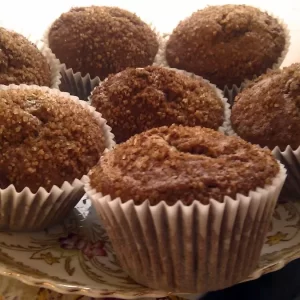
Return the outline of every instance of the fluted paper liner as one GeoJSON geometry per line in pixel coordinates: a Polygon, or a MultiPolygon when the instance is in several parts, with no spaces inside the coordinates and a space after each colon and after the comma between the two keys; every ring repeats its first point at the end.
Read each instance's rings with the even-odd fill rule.
{"type": "Polygon", "coordinates": [[[74,73],[73,69],[67,69],[64,63],[62,70],[61,68],[61,73],[62,77],[61,82],[60,89],[78,97],[86,101],[93,90],[93,89],[99,85],[101,81],[99,77],[91,78],[89,74],[87,74],[84,76],[79,72],[74,73]]]}
{"type": "MultiPolygon", "coordinates": [[[[295,196],[300,195],[300,146],[294,151],[289,144],[283,152],[278,146],[271,150],[274,156],[280,163],[284,165],[287,170],[287,177],[283,187],[282,193],[287,196],[295,196]]],[[[232,128],[230,135],[239,136],[232,128]]],[[[264,147],[267,148],[269,147],[264,147]]]]}
{"type": "MultiPolygon", "coordinates": [[[[181,70],[175,68],[165,67],[167,69],[177,72],[194,79],[198,79],[203,80],[210,85],[212,89],[216,92],[217,95],[220,99],[224,107],[224,119],[223,124],[218,128],[218,132],[219,131],[226,134],[231,135],[233,134],[233,130],[232,130],[230,118],[231,114],[230,105],[227,98],[223,96],[223,92],[219,89],[218,90],[217,86],[200,76],[181,70]]],[[[91,98],[95,89],[93,89],[89,97],[88,98],[88,102],[91,102],[91,98]]],[[[102,82],[104,82],[108,79],[106,79],[102,82]]],[[[101,82],[100,85],[102,84],[101,82]]]]}
{"type": "MultiPolygon", "coordinates": [[[[0,230],[24,231],[41,230],[45,228],[56,224],[64,219],[81,198],[84,194],[83,184],[83,178],[77,179],[70,183],[66,181],[59,187],[55,185],[48,192],[41,186],[36,193],[32,193],[27,187],[20,192],[16,191],[15,187],[11,185],[4,189],[0,189],[0,230]]],[[[0,90],[17,89],[38,89],[55,95],[59,95],[63,97],[69,98],[81,105],[89,111],[97,121],[103,132],[107,149],[111,149],[115,144],[113,135],[110,127],[106,125],[106,120],[102,118],[100,114],[92,107],[85,102],[80,100],[76,97],[70,95],[47,87],[41,87],[33,85],[8,85],[10,86],[0,85],[0,90]]]]}
{"type": "MultiPolygon", "coordinates": [[[[70,93],[70,94],[78,97],[83,100],[88,100],[88,98],[95,87],[100,84],[101,80],[98,76],[92,78],[89,73],[83,74],[80,72],[76,72],[71,68],[67,68],[67,66],[63,63],[60,68],[61,78],[60,90],[70,93]]],[[[51,26],[45,31],[42,41],[44,47],[50,49],[49,44],[48,37],[51,26]]],[[[155,27],[151,24],[148,24],[151,28],[156,34],[159,45],[161,45],[162,41],[162,37],[155,27]]],[[[157,53],[154,62],[159,54],[157,53]]]]}
{"type": "MultiPolygon", "coordinates": [[[[291,40],[290,32],[286,23],[281,19],[269,12],[266,12],[272,17],[277,20],[282,27],[284,31],[285,39],[285,45],[280,57],[278,59],[265,73],[271,70],[279,69],[285,58],[288,52],[290,45],[290,38],[291,40]]],[[[241,84],[234,84],[231,88],[225,85],[223,89],[223,93],[228,100],[231,106],[233,105],[234,99],[239,92],[246,87],[249,82],[250,81],[263,74],[257,74],[250,78],[245,78],[241,84]]],[[[161,35],[160,41],[160,45],[159,50],[154,63],[156,65],[162,66],[169,67],[165,54],[166,50],[166,46],[168,41],[171,34],[165,33],[161,35]]]]}
{"type": "Polygon", "coordinates": [[[286,167],[287,171],[287,178],[284,186],[284,190],[285,194],[290,195],[300,195],[300,146],[295,150],[293,150],[291,146],[287,146],[285,150],[283,151],[280,150],[279,147],[275,147],[272,151],[273,154],[276,158],[278,160],[286,167]]]}
{"type": "Polygon", "coordinates": [[[276,203],[286,176],[286,170],[280,164],[280,171],[270,185],[251,191],[248,196],[238,194],[235,199],[225,196],[223,204],[211,199],[209,205],[204,205],[195,200],[189,207],[178,201],[174,206],[169,206],[163,201],[154,206],[150,206],[148,200],[140,205],[135,205],[132,199],[122,204],[120,198],[112,199],[109,195],[104,196],[91,187],[88,177],[85,181],[85,189],[104,224],[121,266],[136,282],[151,288],[172,292],[185,293],[203,293],[228,287],[243,280],[256,268],[276,203]]]}
{"type": "Polygon", "coordinates": [[[52,51],[50,51],[52,50],[44,45],[42,46],[40,46],[40,50],[45,57],[47,61],[50,68],[51,74],[51,86],[49,86],[53,89],[59,89],[59,87],[61,83],[61,79],[62,77],[60,71],[63,66],[62,65],[55,55],[52,51]]]}

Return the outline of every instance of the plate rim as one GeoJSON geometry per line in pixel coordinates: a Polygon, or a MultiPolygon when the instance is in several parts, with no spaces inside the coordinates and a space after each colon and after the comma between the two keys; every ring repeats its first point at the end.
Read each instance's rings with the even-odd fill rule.
{"type": "MultiPolygon", "coordinates": [[[[38,279],[30,275],[22,274],[18,272],[10,270],[2,264],[0,262],[0,275],[12,278],[22,282],[25,284],[41,288],[49,289],[61,294],[67,294],[80,295],[84,296],[97,298],[98,297],[111,297],[127,299],[137,299],[141,297],[141,296],[145,297],[160,298],[172,296],[189,295],[193,295],[189,293],[179,293],[165,292],[153,290],[149,288],[145,287],[145,292],[141,292],[136,295],[130,295],[129,293],[119,292],[118,291],[112,292],[102,291],[99,289],[78,287],[69,285],[69,288],[67,285],[58,283],[52,280],[42,278],[38,279]]],[[[300,243],[296,246],[296,250],[293,251],[291,255],[279,260],[275,263],[270,266],[263,267],[259,269],[254,271],[249,277],[241,282],[246,282],[250,281],[255,280],[266,274],[271,273],[277,271],[281,269],[294,260],[300,258],[300,243]]]]}
{"type": "Polygon", "coordinates": [[[100,289],[91,288],[87,287],[87,288],[72,286],[67,287],[67,286],[48,279],[38,279],[30,275],[22,274],[14,271],[8,270],[0,264],[0,275],[7,277],[12,278],[30,286],[48,289],[61,294],[79,295],[83,296],[96,298],[103,297],[112,297],[126,299],[139,299],[141,296],[146,297],[161,298],[170,296],[174,296],[175,294],[168,292],[161,292],[153,290],[149,288],[145,287],[145,290],[148,290],[150,292],[141,292],[136,295],[132,295],[116,291],[114,292],[101,291],[100,289]]]}

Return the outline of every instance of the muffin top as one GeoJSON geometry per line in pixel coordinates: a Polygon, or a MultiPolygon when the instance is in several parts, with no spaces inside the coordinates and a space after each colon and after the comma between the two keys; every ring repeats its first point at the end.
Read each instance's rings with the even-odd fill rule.
{"type": "Polygon", "coordinates": [[[158,43],[156,35],[147,24],[134,14],[122,9],[114,7],[96,6],[87,7],[72,8],[69,12],[62,14],[53,24],[50,30],[48,38],[50,47],[59,59],[69,68],[73,68],[74,71],[79,71],[84,75],[88,73],[93,77],[98,76],[102,79],[106,78],[110,74],[116,73],[128,67],[143,67],[152,64],[158,49],[158,43]]]}
{"type": "Polygon", "coordinates": [[[95,89],[91,98],[92,103],[108,122],[111,127],[116,139],[117,143],[123,142],[135,134],[142,132],[155,127],[164,126],[168,126],[174,123],[189,126],[195,126],[197,125],[214,129],[218,129],[222,124],[224,120],[224,105],[214,89],[207,82],[200,78],[195,79],[170,69],[159,67],[151,66],[146,68],[134,69],[127,69],[120,73],[110,77],[105,82],[95,89]]]}
{"type": "Polygon", "coordinates": [[[285,47],[285,35],[284,30],[277,20],[266,13],[256,8],[244,5],[226,5],[222,6],[211,6],[193,13],[190,17],[179,23],[171,35],[166,47],[166,58],[170,66],[173,67],[186,70],[202,76],[222,88],[226,85],[230,87],[234,84],[239,85],[246,79],[252,79],[254,75],[260,75],[273,66],[281,55],[285,47]]]}
{"type": "Polygon", "coordinates": [[[254,81],[243,91],[236,97],[232,110],[231,119],[233,128],[239,136],[248,141],[263,146],[267,146],[271,149],[277,146],[283,151],[289,144],[294,150],[300,146],[300,64],[298,63],[285,68],[281,70],[272,71],[267,74],[263,75],[254,81]]]}
{"type": "Polygon", "coordinates": [[[133,199],[136,204],[142,204],[147,198],[152,206],[164,200],[170,206],[180,200],[188,206],[195,199],[204,204],[208,204],[211,198],[223,203],[224,196],[236,197],[237,192],[246,195],[249,191],[270,184],[279,171],[279,165],[269,150],[265,150],[246,142],[239,138],[226,136],[219,132],[210,129],[198,127],[186,127],[174,125],[170,127],[162,127],[153,129],[135,136],[124,143],[119,145],[112,151],[104,154],[97,165],[90,172],[90,185],[104,195],[111,195],[112,199],[120,197],[123,202],[133,199]]]}
{"type": "Polygon", "coordinates": [[[11,84],[26,84],[31,85],[33,84],[43,86],[51,86],[51,74],[49,66],[46,59],[34,44],[33,44],[23,36],[19,34],[0,27],[0,84],[10,85],[11,84]]]}
{"type": "Polygon", "coordinates": [[[1,153],[0,162],[0,188],[5,188],[13,183],[18,192],[28,186],[32,192],[36,192],[41,186],[49,191],[53,185],[61,186],[64,181],[73,182],[75,178],[80,178],[90,170],[98,161],[100,156],[105,148],[105,143],[102,130],[91,113],[76,102],[66,97],[35,89],[22,90],[18,89],[13,90],[0,90],[0,149],[1,153]]]}

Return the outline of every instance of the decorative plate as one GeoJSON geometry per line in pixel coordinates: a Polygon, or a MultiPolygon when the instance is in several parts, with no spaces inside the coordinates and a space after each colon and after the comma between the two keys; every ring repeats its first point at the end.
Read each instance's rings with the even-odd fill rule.
{"type": "MultiPolygon", "coordinates": [[[[88,199],[83,198],[76,207],[70,217],[62,225],[37,233],[14,233],[0,232],[0,275],[12,277],[30,285],[52,290],[65,294],[77,294],[92,297],[111,297],[118,298],[165,297],[172,294],[166,292],[152,290],[135,283],[120,269],[105,230],[99,222],[96,214],[88,199]]],[[[261,256],[258,268],[247,280],[258,278],[262,275],[279,269],[289,262],[300,257],[300,203],[293,199],[285,199],[283,203],[278,204],[273,219],[261,256]]]]}
{"type": "MultiPolygon", "coordinates": [[[[122,300],[117,298],[91,298],[91,297],[72,294],[61,294],[51,290],[27,285],[18,280],[8,277],[4,276],[0,276],[0,300],[54,300],[122,300]]],[[[191,297],[189,299],[177,297],[172,295],[173,296],[161,298],[139,298],[142,300],[199,300],[199,298],[191,297]]]]}

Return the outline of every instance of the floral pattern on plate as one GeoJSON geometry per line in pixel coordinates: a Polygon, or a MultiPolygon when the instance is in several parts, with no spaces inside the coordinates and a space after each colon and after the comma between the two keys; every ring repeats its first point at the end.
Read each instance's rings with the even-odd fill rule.
{"type": "MultiPolygon", "coordinates": [[[[77,294],[90,297],[126,298],[161,297],[171,296],[169,292],[155,291],[139,285],[129,278],[120,268],[107,235],[88,199],[83,198],[78,204],[69,218],[59,226],[35,233],[22,233],[0,232],[0,274],[18,279],[24,283],[44,289],[44,293],[49,289],[60,293],[77,294]]],[[[292,199],[287,199],[277,206],[263,250],[258,269],[245,280],[255,279],[262,275],[279,269],[292,260],[300,257],[300,203],[292,199]]]]}

